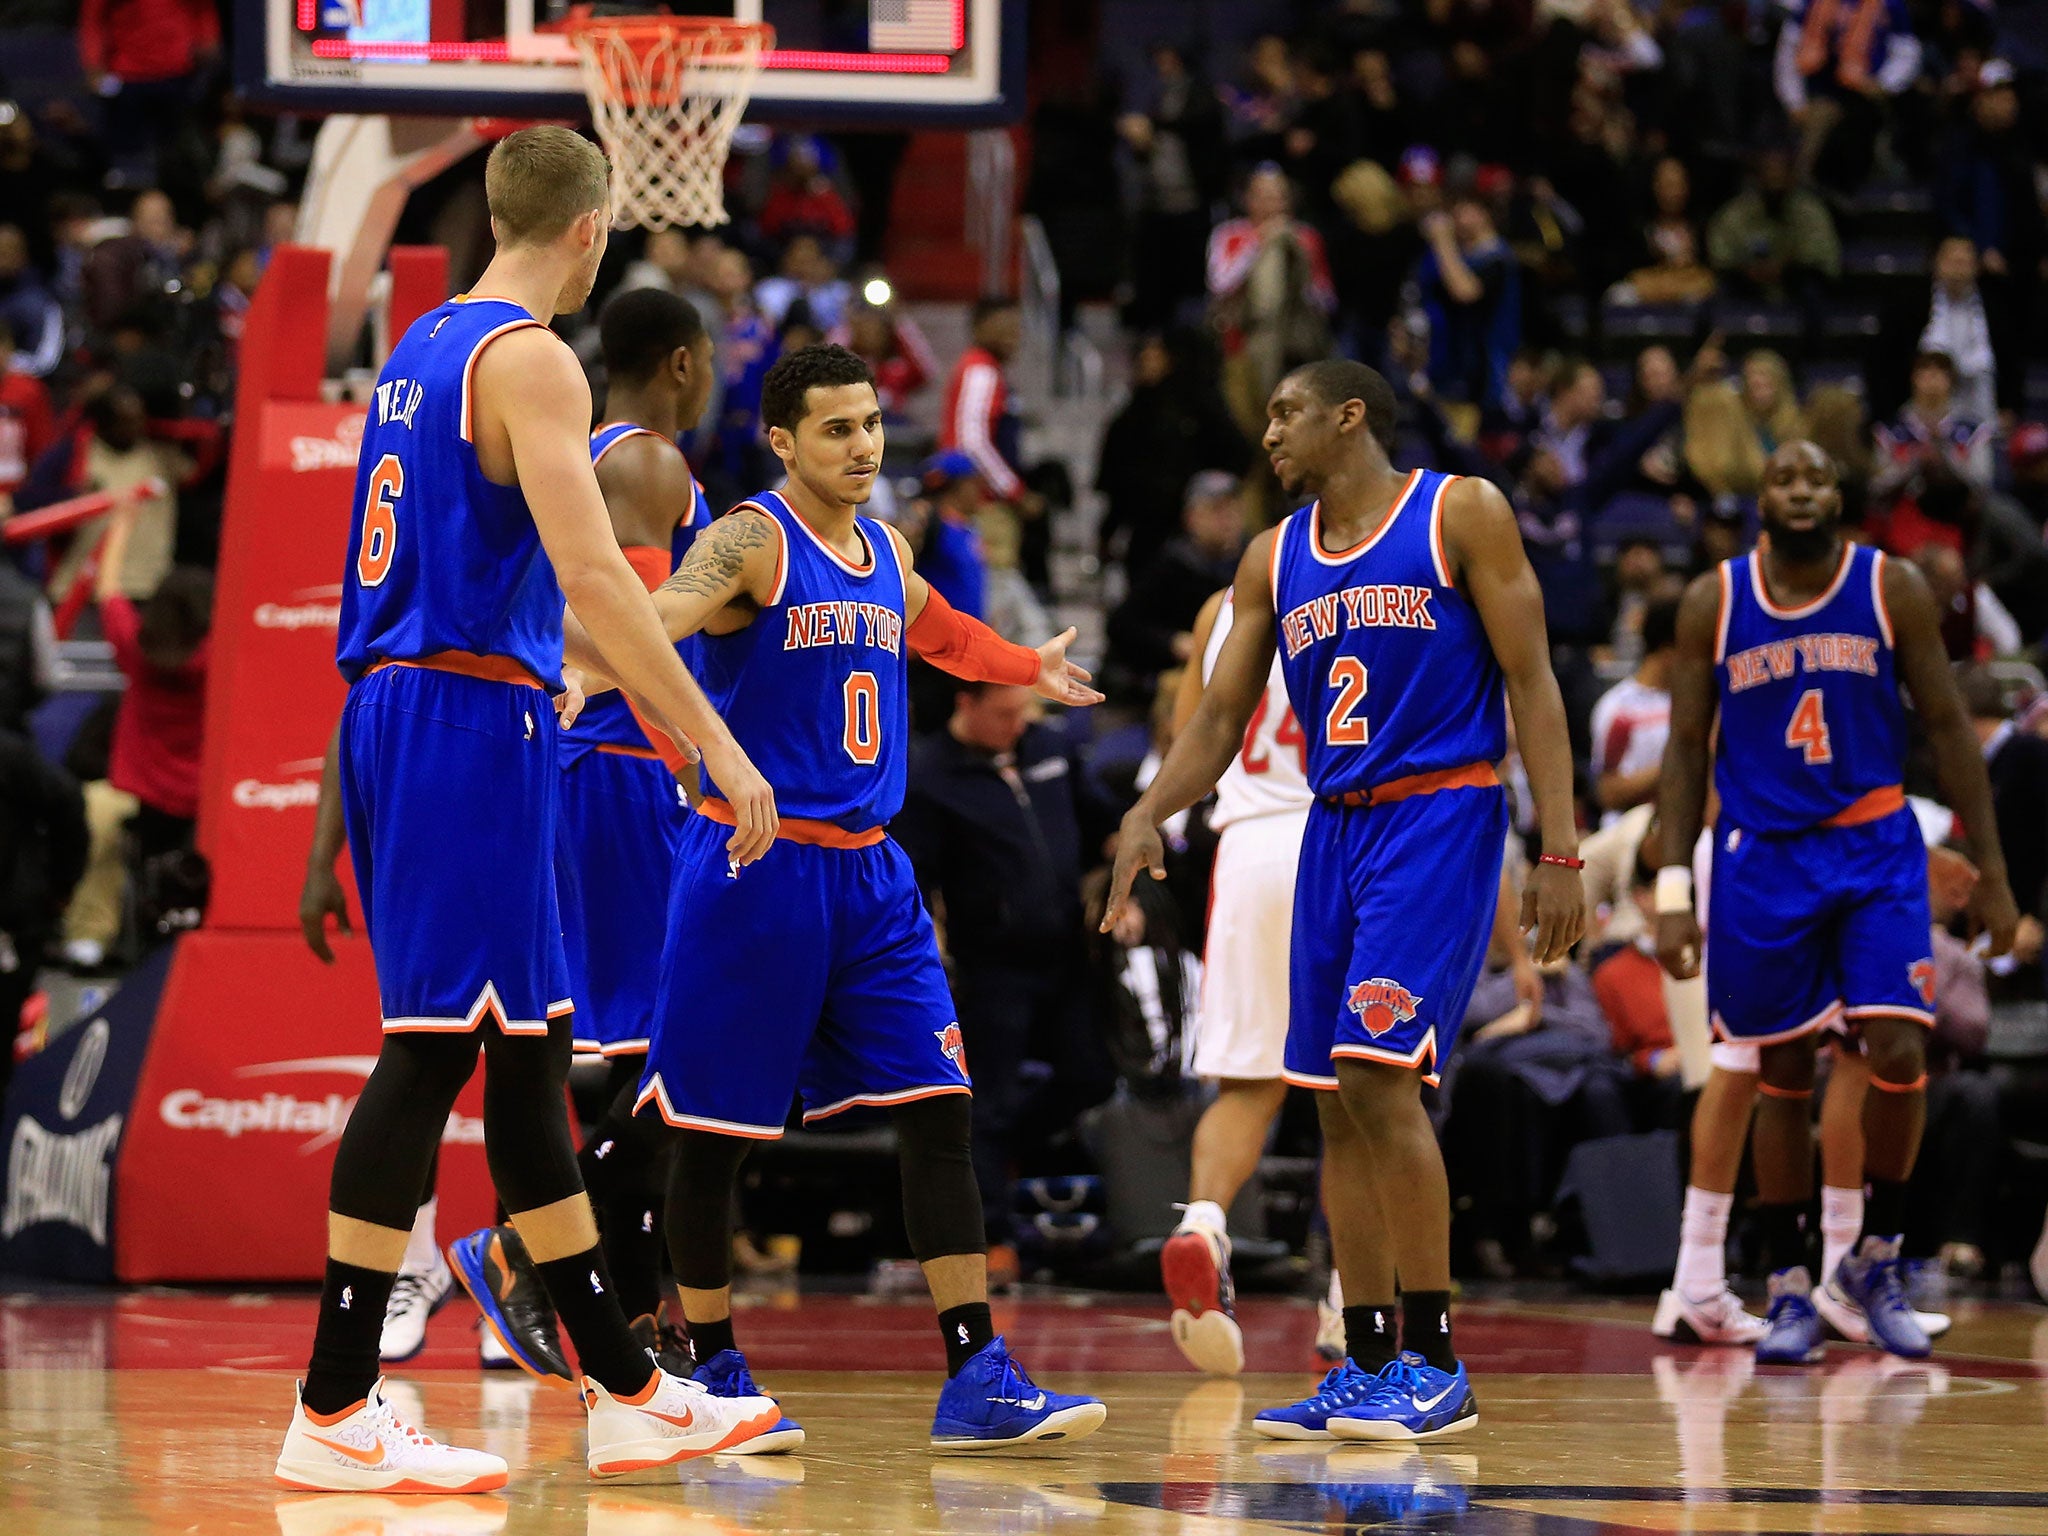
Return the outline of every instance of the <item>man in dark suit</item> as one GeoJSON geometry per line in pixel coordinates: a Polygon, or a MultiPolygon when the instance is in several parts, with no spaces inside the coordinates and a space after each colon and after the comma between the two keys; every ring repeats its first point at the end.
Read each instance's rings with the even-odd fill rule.
{"type": "Polygon", "coordinates": [[[1992,788],[2000,836],[2012,887],[2022,914],[2012,953],[2023,966],[2033,966],[2041,958],[2048,914],[2048,768],[2048,741],[2017,728],[1996,678],[1984,668],[1972,666],[1959,674],[1960,690],[1983,748],[1992,788]]]}

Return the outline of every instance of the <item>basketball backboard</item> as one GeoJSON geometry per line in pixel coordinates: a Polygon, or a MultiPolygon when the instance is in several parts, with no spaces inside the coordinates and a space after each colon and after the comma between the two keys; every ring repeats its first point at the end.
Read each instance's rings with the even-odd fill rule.
{"type": "MultiPolygon", "coordinates": [[[[253,99],[301,110],[388,114],[583,119],[589,115],[573,53],[559,29],[568,0],[240,0],[236,66],[239,87],[253,99]]],[[[1024,0],[627,0],[598,6],[605,15],[647,11],[723,17],[773,26],[778,40],[754,87],[749,119],[963,127],[1012,121],[1023,112],[1024,0]]]]}

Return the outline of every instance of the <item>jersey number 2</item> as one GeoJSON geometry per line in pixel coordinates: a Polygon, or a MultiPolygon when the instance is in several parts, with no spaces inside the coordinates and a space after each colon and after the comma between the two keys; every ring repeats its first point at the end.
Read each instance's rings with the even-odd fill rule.
{"type": "Polygon", "coordinates": [[[396,454],[386,454],[380,459],[370,478],[364,511],[362,536],[356,566],[359,583],[368,589],[379,586],[391,570],[397,536],[396,501],[404,492],[404,470],[396,454]]]}
{"type": "Polygon", "coordinates": [[[1786,731],[1785,742],[1788,747],[1802,749],[1804,762],[1809,765],[1829,764],[1833,757],[1828,727],[1824,715],[1822,689],[1806,690],[1801,696],[1786,731]]]}
{"type": "Polygon", "coordinates": [[[854,763],[864,766],[872,765],[878,760],[881,748],[878,712],[878,684],[874,673],[856,670],[849,675],[844,686],[845,719],[843,744],[848,755],[854,763]]]}
{"type": "Polygon", "coordinates": [[[1332,746],[1365,746],[1369,740],[1369,723],[1362,714],[1354,713],[1364,700],[1368,686],[1368,672],[1363,662],[1354,657],[1342,656],[1333,659],[1328,684],[1338,692],[1326,716],[1326,740],[1332,746]]]}

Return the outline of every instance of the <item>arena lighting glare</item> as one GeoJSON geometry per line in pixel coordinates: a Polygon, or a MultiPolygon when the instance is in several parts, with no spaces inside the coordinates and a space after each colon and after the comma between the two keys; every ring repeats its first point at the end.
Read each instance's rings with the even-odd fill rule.
{"type": "Polygon", "coordinates": [[[863,298],[871,306],[878,308],[888,306],[893,296],[893,288],[887,279],[878,276],[868,279],[862,289],[863,298]]]}

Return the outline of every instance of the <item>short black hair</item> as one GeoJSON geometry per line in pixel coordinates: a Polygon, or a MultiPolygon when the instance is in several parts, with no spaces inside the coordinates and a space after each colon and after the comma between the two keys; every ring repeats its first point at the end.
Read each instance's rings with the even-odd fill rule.
{"type": "Polygon", "coordinates": [[[676,349],[692,347],[706,331],[700,314],[688,300],[660,287],[639,287],[617,293],[604,305],[599,318],[601,356],[609,379],[643,383],[656,375],[676,349]]]}
{"type": "Polygon", "coordinates": [[[1641,628],[1641,635],[1645,655],[1675,646],[1676,628],[1681,600],[1676,596],[1653,599],[1645,608],[1641,628]]]}
{"type": "Polygon", "coordinates": [[[1374,437],[1390,455],[1394,449],[1398,418],[1398,404],[1391,386],[1381,374],[1363,363],[1345,359],[1327,359],[1304,365],[1294,371],[1294,376],[1321,402],[1335,406],[1352,399],[1359,399],[1365,406],[1368,425],[1374,437]]]}
{"type": "Polygon", "coordinates": [[[778,427],[794,432],[806,414],[807,392],[813,388],[830,388],[865,383],[873,387],[875,377],[865,360],[850,350],[834,343],[805,346],[782,355],[765,375],[762,386],[761,417],[766,428],[778,427]]]}

